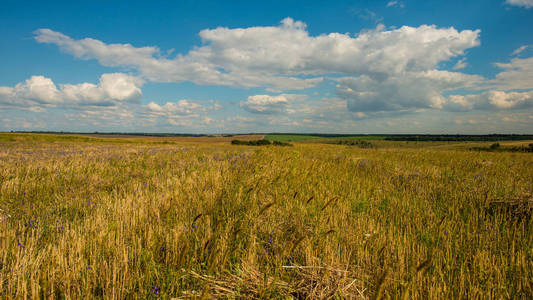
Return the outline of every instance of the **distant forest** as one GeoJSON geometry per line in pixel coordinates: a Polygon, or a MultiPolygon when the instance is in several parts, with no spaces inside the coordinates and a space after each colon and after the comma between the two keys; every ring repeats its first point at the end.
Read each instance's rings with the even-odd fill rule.
{"type": "Polygon", "coordinates": [[[533,140],[533,135],[522,135],[512,134],[508,135],[502,134],[492,134],[490,135],[399,135],[387,136],[384,140],[397,141],[501,141],[524,140],[533,140]]]}

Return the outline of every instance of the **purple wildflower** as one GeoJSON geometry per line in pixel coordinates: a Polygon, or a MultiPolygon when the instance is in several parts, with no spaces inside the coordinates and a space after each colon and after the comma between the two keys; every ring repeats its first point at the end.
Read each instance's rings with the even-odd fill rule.
{"type": "Polygon", "coordinates": [[[151,293],[157,295],[159,294],[160,290],[160,288],[156,286],[153,286],[150,292],[151,293]]]}

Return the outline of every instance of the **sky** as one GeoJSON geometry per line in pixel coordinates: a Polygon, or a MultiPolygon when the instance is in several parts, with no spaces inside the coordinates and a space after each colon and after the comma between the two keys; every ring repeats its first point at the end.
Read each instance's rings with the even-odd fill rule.
{"type": "Polygon", "coordinates": [[[270,132],[369,134],[473,134],[512,133],[533,134],[533,0],[409,1],[315,1],[311,0],[231,1],[20,1],[2,0],[0,8],[0,131],[21,130],[95,132],[235,133],[270,132]]]}

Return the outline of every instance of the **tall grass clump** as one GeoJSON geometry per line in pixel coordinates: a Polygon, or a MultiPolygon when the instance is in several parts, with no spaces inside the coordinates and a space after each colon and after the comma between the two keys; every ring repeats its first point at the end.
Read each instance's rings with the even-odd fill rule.
{"type": "Polygon", "coordinates": [[[228,298],[287,298],[310,299],[333,298],[474,299],[533,298],[533,241],[531,215],[527,210],[533,190],[533,158],[529,153],[477,152],[447,148],[387,148],[369,149],[323,144],[296,144],[292,147],[234,147],[227,143],[145,144],[89,143],[18,140],[0,142],[0,298],[102,298],[111,299],[228,298]]]}

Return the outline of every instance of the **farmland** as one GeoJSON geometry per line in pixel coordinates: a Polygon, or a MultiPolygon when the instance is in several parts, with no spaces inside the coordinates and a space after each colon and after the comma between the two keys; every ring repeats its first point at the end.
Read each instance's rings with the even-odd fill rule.
{"type": "MultiPolygon", "coordinates": [[[[489,147],[491,142],[421,142],[372,140],[373,148],[313,142],[306,143],[291,139],[292,147],[230,145],[235,137],[221,138],[87,137],[19,134],[0,134],[0,298],[100,298],[113,299],[226,298],[344,298],[367,299],[386,297],[412,299],[473,298],[533,298],[533,231],[531,209],[533,186],[533,157],[532,153],[472,151],[473,147],[489,147]]],[[[247,136],[244,140],[259,139],[264,136],[247,136]]]]}

